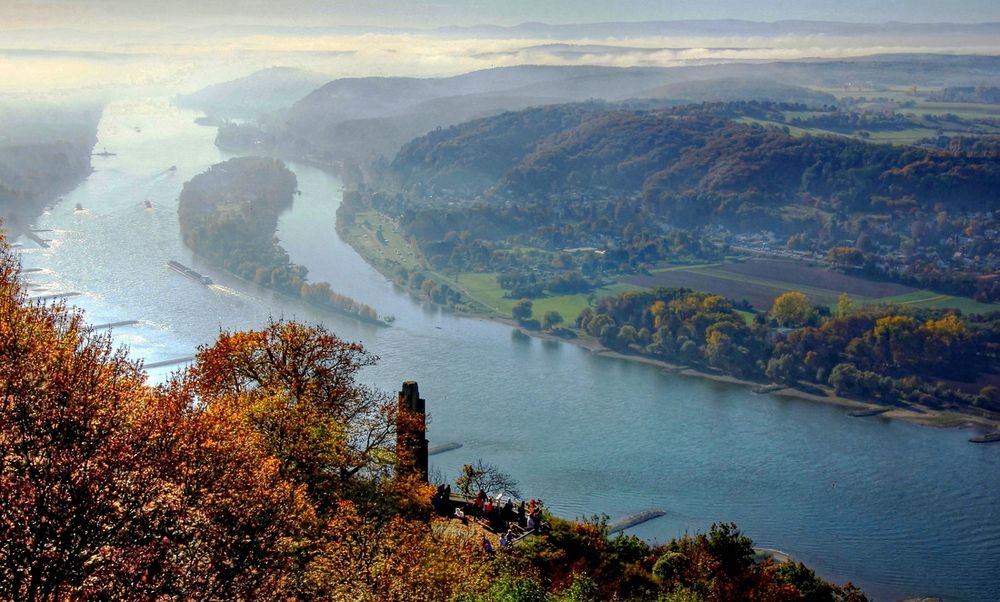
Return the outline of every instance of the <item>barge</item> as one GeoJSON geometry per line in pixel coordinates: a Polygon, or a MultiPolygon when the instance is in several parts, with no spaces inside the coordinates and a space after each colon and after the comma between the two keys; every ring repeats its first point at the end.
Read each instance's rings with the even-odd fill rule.
{"type": "Polygon", "coordinates": [[[170,260],[167,264],[170,268],[206,286],[213,284],[212,279],[176,261],[170,260]]]}

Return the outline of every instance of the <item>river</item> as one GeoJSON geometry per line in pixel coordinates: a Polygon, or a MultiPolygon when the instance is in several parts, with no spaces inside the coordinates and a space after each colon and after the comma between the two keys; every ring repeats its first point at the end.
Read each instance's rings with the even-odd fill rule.
{"type": "MultiPolygon", "coordinates": [[[[749,392],[747,388],[665,373],[652,366],[597,356],[573,345],[527,338],[498,323],[459,317],[416,301],[384,279],[338,238],[333,225],[342,183],[333,175],[293,162],[302,193],[279,223],[279,236],[294,261],[308,266],[311,279],[331,281],[333,288],[398,319],[391,328],[381,328],[310,308],[242,283],[192,257],[180,240],[176,211],[178,194],[184,182],[227,156],[213,145],[215,130],[192,123],[197,114],[173,108],[165,98],[116,102],[109,107],[100,126],[98,146],[118,155],[94,158],[95,173],[37,220],[50,249],[19,239],[24,267],[40,269],[27,275],[32,295],[79,291],[70,301],[85,311],[91,324],[138,319],[140,324],[115,329],[114,338],[148,363],[192,355],[198,345],[210,343],[221,329],[258,328],[271,316],[322,322],[344,339],[358,340],[382,359],[363,379],[392,392],[407,379],[417,380],[431,416],[430,443],[461,442],[462,448],[432,457],[432,469],[454,478],[462,464],[481,458],[515,476],[526,496],[542,498],[555,513],[570,518],[604,513],[613,518],[648,509],[662,509],[667,515],[627,531],[655,542],[706,529],[715,521],[734,521],[760,546],[779,548],[837,582],[853,580],[879,601],[924,594],[982,602],[1000,600],[1000,446],[968,444],[969,432],[926,428],[878,418],[855,419],[836,407],[749,392]],[[172,258],[211,276],[218,285],[206,288],[165,267],[172,258]]],[[[163,380],[171,368],[151,370],[152,380],[163,380]]]]}

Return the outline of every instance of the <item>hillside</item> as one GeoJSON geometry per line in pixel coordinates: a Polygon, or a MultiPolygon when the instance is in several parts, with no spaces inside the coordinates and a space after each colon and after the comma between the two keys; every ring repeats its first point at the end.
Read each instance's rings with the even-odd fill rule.
{"type": "Polygon", "coordinates": [[[29,226],[46,205],[52,203],[58,195],[68,192],[91,173],[91,154],[97,141],[96,134],[102,111],[100,106],[85,106],[32,104],[28,105],[0,105],[0,217],[15,227],[29,226]]]}
{"type": "Polygon", "coordinates": [[[599,292],[617,294],[628,288],[671,285],[724,294],[742,311],[764,311],[781,292],[806,287],[812,302],[830,305],[843,293],[860,296],[865,304],[902,302],[982,314],[999,310],[1000,286],[1000,206],[992,191],[1000,184],[1000,142],[994,134],[943,134],[920,145],[873,143],[869,139],[924,125],[990,129],[992,116],[981,120],[832,108],[810,109],[803,105],[739,102],[650,109],[640,102],[612,104],[595,102],[526,109],[436,130],[408,143],[390,164],[372,168],[370,185],[344,197],[337,228],[388,276],[433,298],[468,310],[508,316],[518,298],[545,300],[543,307],[575,315],[599,292]],[[812,264],[807,274],[766,273],[747,278],[728,261],[758,255],[812,264]],[[895,290],[862,285],[873,280],[897,283],[895,290]],[[389,239],[371,239],[373,229],[399,232],[389,239]],[[851,280],[828,278],[824,267],[844,272],[851,280]],[[391,245],[397,261],[382,248],[391,245]]]}
{"type": "Polygon", "coordinates": [[[522,202],[526,200],[605,197],[641,197],[643,207],[676,223],[701,224],[716,221],[743,227],[773,227],[760,221],[776,218],[775,210],[803,203],[841,215],[872,211],[871,196],[885,197],[888,205],[905,200],[929,211],[934,203],[945,203],[956,210],[992,211],[1000,207],[990,191],[1000,183],[1000,168],[993,159],[968,153],[879,145],[836,136],[793,136],[778,128],[736,121],[740,116],[765,114],[773,106],[748,103],[640,111],[590,105],[571,105],[528,110],[475,121],[427,135],[406,145],[392,162],[391,173],[403,188],[449,200],[468,201],[479,196],[487,200],[522,202]]]}
{"type": "Polygon", "coordinates": [[[617,100],[663,83],[663,71],[655,69],[622,69],[598,67],[561,67],[523,66],[484,70],[446,78],[346,78],[333,81],[307,95],[288,109],[263,118],[258,128],[231,125],[220,128],[218,144],[223,147],[241,149],[265,147],[276,153],[330,163],[346,160],[361,161],[380,156],[391,157],[409,140],[440,127],[445,127],[475,118],[538,105],[558,104],[580,99],[605,97],[613,89],[617,100]]]}
{"type": "Polygon", "coordinates": [[[846,135],[792,135],[790,127],[760,124],[787,117],[839,123],[857,116],[832,109],[810,110],[803,105],[739,102],[641,110],[594,102],[536,108],[480,119],[430,133],[407,144],[365,194],[346,195],[340,214],[343,232],[389,276],[439,303],[516,320],[521,327],[567,338],[589,337],[607,348],[759,381],[768,380],[826,395],[827,391],[885,404],[977,415],[996,411],[994,345],[1000,288],[991,274],[1000,264],[998,234],[1000,167],[995,136],[941,147],[877,144],[846,135]],[[399,230],[402,241],[381,241],[408,251],[374,256],[364,239],[373,222],[399,230]],[[941,307],[912,305],[948,295],[974,296],[979,303],[954,297],[941,307]],[[782,317],[781,306],[797,304],[797,318],[782,317]],[[862,279],[858,275],[896,281],[895,285],[862,279]],[[764,262],[758,255],[780,256],[783,262],[764,262]],[[954,309],[984,316],[960,318],[954,309]],[[816,264],[848,272],[832,274],[816,264]]]}
{"type": "MultiPolygon", "coordinates": [[[[914,86],[925,88],[966,85],[998,85],[1000,58],[987,56],[877,55],[847,59],[783,61],[760,63],[739,62],[671,67],[520,66],[489,69],[443,78],[376,77],[336,79],[285,105],[290,108],[269,114],[254,124],[228,125],[220,129],[218,145],[232,150],[271,153],[331,164],[346,160],[357,162],[379,157],[392,158],[405,142],[440,127],[447,127],[475,118],[537,106],[593,100],[618,101],[653,97],[667,104],[696,101],[766,100],[780,102],[801,102],[818,108],[832,103],[832,97],[813,88],[872,91],[914,86]]],[[[551,45],[544,51],[585,55],[594,48],[551,45]]],[[[600,52],[635,52],[634,47],[600,47],[600,52]]]]}
{"type": "Polygon", "coordinates": [[[331,79],[325,74],[288,67],[273,67],[255,72],[243,78],[212,85],[189,94],[178,96],[176,101],[179,106],[201,110],[213,117],[224,119],[236,118],[243,119],[252,119],[290,106],[331,79]]]}

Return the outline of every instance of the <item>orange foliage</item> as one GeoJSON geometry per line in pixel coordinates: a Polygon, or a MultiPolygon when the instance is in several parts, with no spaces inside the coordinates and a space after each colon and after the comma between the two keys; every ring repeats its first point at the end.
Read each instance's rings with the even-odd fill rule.
{"type": "Polygon", "coordinates": [[[47,307],[25,303],[13,257],[1,250],[0,279],[0,599],[131,599],[157,596],[270,599],[280,595],[301,523],[310,516],[301,492],[280,479],[276,463],[265,455],[257,437],[225,411],[198,409],[182,385],[155,390],[146,385],[141,370],[120,350],[114,350],[107,336],[95,336],[86,329],[79,314],[57,305],[47,307]]]}
{"type": "Polygon", "coordinates": [[[261,331],[222,333],[215,344],[199,351],[191,375],[198,397],[209,405],[236,403],[236,410],[265,441],[268,449],[280,462],[284,477],[306,486],[313,501],[328,509],[354,482],[362,470],[368,478],[386,474],[392,465],[397,406],[389,396],[357,382],[356,375],[361,368],[372,365],[378,359],[365,351],[361,345],[342,341],[322,327],[273,320],[261,331]]]}
{"type": "Polygon", "coordinates": [[[351,502],[341,501],[336,512],[325,527],[326,538],[321,550],[307,569],[306,580],[309,595],[337,601],[400,601],[448,600],[459,593],[481,591],[488,587],[491,567],[483,559],[476,540],[434,529],[425,522],[408,520],[396,515],[383,524],[362,515],[351,502]]]}

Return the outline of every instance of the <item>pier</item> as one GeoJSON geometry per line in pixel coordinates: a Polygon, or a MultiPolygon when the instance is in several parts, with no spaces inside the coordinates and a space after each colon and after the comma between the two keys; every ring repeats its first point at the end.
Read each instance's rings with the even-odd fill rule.
{"type": "Polygon", "coordinates": [[[35,231],[28,230],[23,233],[25,237],[30,239],[43,248],[49,248],[49,240],[43,239],[35,233],[35,231]]]}
{"type": "Polygon", "coordinates": [[[194,360],[194,356],[183,357],[146,364],[142,365],[144,369],[151,369],[188,363],[194,360]]]}
{"type": "Polygon", "coordinates": [[[81,295],[81,292],[69,292],[65,293],[61,293],[48,295],[45,295],[29,298],[29,301],[34,302],[45,302],[53,300],[58,300],[81,295]]]}
{"type": "Polygon", "coordinates": [[[448,442],[434,445],[430,447],[428,451],[428,455],[431,456],[444,453],[450,451],[461,448],[463,446],[461,443],[453,442],[448,442]]]}
{"type": "Polygon", "coordinates": [[[623,531],[627,529],[660,517],[666,514],[663,510],[651,509],[627,515],[608,523],[608,533],[611,534],[623,531]]]}
{"type": "Polygon", "coordinates": [[[89,330],[93,331],[100,330],[104,330],[122,326],[129,326],[134,325],[140,322],[137,320],[126,320],[124,321],[112,322],[108,323],[90,326],[89,330]]]}

